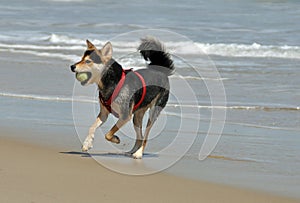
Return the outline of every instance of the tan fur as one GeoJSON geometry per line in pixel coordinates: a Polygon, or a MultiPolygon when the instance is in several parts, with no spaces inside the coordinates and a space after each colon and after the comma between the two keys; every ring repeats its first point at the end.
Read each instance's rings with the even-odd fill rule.
{"type": "MultiPolygon", "coordinates": [[[[136,141],[132,149],[129,153],[135,158],[138,159],[142,158],[143,154],[147,141],[150,130],[154,123],[157,117],[161,110],[156,108],[161,108],[155,106],[162,94],[158,94],[148,105],[141,108],[134,112],[134,116],[133,114],[134,102],[129,110],[129,114],[122,115],[121,106],[116,102],[111,103],[111,107],[119,116],[119,118],[115,125],[106,133],[105,138],[109,141],[117,144],[120,143],[120,139],[114,134],[129,121],[130,121],[133,116],[134,127],[136,134],[136,141]],[[147,110],[149,110],[149,117],[145,132],[143,138],[142,126],[143,118],[147,110]]],[[[88,81],[81,81],[83,85],[88,84],[96,83],[98,87],[103,88],[103,85],[101,81],[102,76],[106,70],[109,62],[112,58],[112,46],[110,42],[106,43],[99,51],[91,42],[87,40],[87,50],[81,60],[77,63],[71,67],[72,71],[77,73],[86,72],[89,76],[88,81]],[[94,59],[96,52],[97,56],[94,60],[98,60],[102,63],[93,62],[92,58],[94,59]]],[[[96,120],[89,130],[89,133],[84,142],[83,141],[82,151],[87,151],[91,148],[93,143],[95,130],[99,127],[106,121],[109,114],[110,113],[100,101],[100,112],[96,120]]]]}
{"type": "Polygon", "coordinates": [[[97,55],[101,58],[102,64],[94,64],[89,55],[85,56],[83,56],[81,60],[77,64],[76,62],[76,67],[75,72],[79,73],[82,72],[90,72],[92,76],[88,82],[87,81],[86,85],[90,84],[95,83],[101,88],[103,88],[103,85],[100,79],[104,71],[106,66],[112,57],[112,46],[110,42],[106,43],[101,50],[98,50],[88,39],[87,42],[87,50],[96,52],[97,55]],[[90,61],[90,63],[86,62],[90,61]]]}

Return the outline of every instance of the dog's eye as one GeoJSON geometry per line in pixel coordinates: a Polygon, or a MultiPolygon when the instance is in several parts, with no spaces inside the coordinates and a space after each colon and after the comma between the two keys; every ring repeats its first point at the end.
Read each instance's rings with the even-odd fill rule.
{"type": "Polygon", "coordinates": [[[89,64],[93,61],[89,60],[85,60],[86,65],[87,64],[89,64]]]}

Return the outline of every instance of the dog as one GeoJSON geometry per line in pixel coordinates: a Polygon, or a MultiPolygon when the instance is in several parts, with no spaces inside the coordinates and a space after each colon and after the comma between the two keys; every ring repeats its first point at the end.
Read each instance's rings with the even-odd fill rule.
{"type": "Polygon", "coordinates": [[[162,110],[166,105],[169,98],[170,85],[168,76],[172,75],[175,70],[173,61],[170,55],[166,50],[164,45],[155,37],[147,36],[149,37],[142,38],[138,50],[147,63],[146,68],[137,70],[124,70],[120,64],[112,58],[113,50],[112,45],[109,41],[99,50],[88,40],[86,41],[87,49],[84,53],[80,61],[70,66],[72,72],[76,73],[76,78],[80,81],[83,86],[95,83],[98,87],[100,104],[100,111],[94,123],[89,129],[89,132],[82,146],[82,151],[85,152],[92,148],[95,130],[103,124],[107,119],[110,112],[119,119],[116,123],[105,136],[106,140],[118,144],[120,143],[120,138],[114,134],[132,118],[133,118],[134,129],[136,133],[136,140],[132,149],[127,153],[135,159],[142,159],[149,134],[152,127],[162,110]],[[149,110],[149,116],[144,134],[142,132],[142,124],[143,118],[147,110],[149,110]]]}

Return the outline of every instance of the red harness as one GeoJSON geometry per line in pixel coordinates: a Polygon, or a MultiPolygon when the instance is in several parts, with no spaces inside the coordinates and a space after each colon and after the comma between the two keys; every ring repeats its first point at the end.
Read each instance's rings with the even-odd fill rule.
{"type": "MultiPolygon", "coordinates": [[[[107,101],[106,102],[100,93],[99,95],[100,101],[107,109],[107,110],[118,118],[119,116],[111,107],[112,102],[113,102],[119,93],[124,84],[126,78],[126,74],[124,69],[123,68],[121,78],[116,87],[113,93],[107,101]]],[[[137,72],[133,71],[130,69],[131,70],[126,70],[126,72],[132,71],[137,76],[138,76],[142,84],[143,89],[142,91],[142,95],[139,101],[139,102],[134,105],[133,110],[134,111],[140,106],[144,99],[146,94],[146,84],[144,78],[137,72]]]]}

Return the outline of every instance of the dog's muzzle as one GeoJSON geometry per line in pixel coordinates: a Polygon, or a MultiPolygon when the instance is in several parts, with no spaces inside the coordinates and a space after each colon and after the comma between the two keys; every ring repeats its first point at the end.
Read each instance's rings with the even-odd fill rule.
{"type": "Polygon", "coordinates": [[[77,65],[71,65],[70,67],[72,72],[75,72],[76,66],[77,65]]]}

